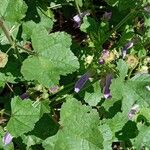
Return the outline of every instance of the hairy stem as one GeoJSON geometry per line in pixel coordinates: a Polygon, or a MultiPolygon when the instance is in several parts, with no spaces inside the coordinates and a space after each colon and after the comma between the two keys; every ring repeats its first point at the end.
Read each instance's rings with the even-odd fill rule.
{"type": "Polygon", "coordinates": [[[9,30],[8,29],[4,23],[4,22],[1,18],[0,20],[0,26],[2,29],[5,35],[12,46],[14,46],[14,41],[11,35],[10,34],[9,30]]]}
{"type": "Polygon", "coordinates": [[[0,20],[0,26],[5,35],[12,47],[14,49],[17,47],[24,50],[25,51],[29,53],[34,53],[32,51],[23,47],[19,45],[17,45],[15,41],[11,35],[9,30],[5,24],[5,23],[1,18],[0,20]]]}

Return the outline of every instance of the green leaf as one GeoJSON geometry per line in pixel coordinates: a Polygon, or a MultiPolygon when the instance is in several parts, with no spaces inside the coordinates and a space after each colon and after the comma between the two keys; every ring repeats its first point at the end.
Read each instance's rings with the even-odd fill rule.
{"type": "MultiPolygon", "coordinates": [[[[150,27],[150,20],[149,15],[147,18],[145,15],[144,20],[144,24],[146,27],[150,27]]],[[[150,36],[150,35],[149,34],[149,36],[150,36]]]]}
{"type": "Polygon", "coordinates": [[[7,20],[7,21],[14,22],[19,22],[24,16],[25,18],[25,14],[27,10],[27,6],[25,2],[22,0],[3,0],[5,1],[1,1],[0,4],[0,16],[7,20]]]}
{"type": "Polygon", "coordinates": [[[42,117],[44,113],[50,113],[50,106],[49,108],[50,101],[48,100],[42,100],[42,101],[35,103],[34,102],[34,107],[36,107],[39,111],[40,115],[40,119],[42,117]]]}
{"type": "Polygon", "coordinates": [[[126,10],[129,9],[136,7],[134,6],[136,5],[134,0],[126,1],[128,0],[124,1],[126,0],[119,0],[118,6],[120,11],[126,10]]]}
{"type": "Polygon", "coordinates": [[[71,51],[70,49],[71,43],[71,39],[69,35],[64,32],[58,32],[48,35],[47,31],[42,27],[38,27],[33,31],[32,38],[32,42],[34,50],[39,54],[36,56],[31,56],[26,59],[23,63],[21,71],[24,76],[25,80],[35,80],[39,82],[41,84],[47,87],[51,87],[57,85],[59,81],[60,77],[60,75],[66,75],[75,71],[79,68],[79,65],[78,60],[71,51]]]}
{"type": "Polygon", "coordinates": [[[128,116],[128,114],[132,107],[136,102],[136,101],[139,97],[138,96],[134,90],[134,88],[133,90],[130,86],[126,85],[123,87],[122,95],[123,94],[122,98],[123,96],[122,103],[122,110],[124,113],[124,115],[125,113],[127,118],[128,116]]]}
{"type": "Polygon", "coordinates": [[[126,80],[125,82],[124,78],[125,78],[128,71],[128,69],[127,65],[123,60],[119,60],[119,61],[117,64],[117,68],[119,71],[119,77],[115,79],[112,80],[112,83],[110,89],[111,89],[111,93],[113,100],[122,100],[122,110],[124,114],[128,117],[128,114],[134,104],[136,103],[143,107],[143,106],[148,107],[146,106],[150,106],[149,97],[150,97],[150,93],[146,88],[146,86],[150,85],[150,75],[148,74],[138,74],[134,76],[134,77],[129,80],[126,80]]]}
{"type": "Polygon", "coordinates": [[[126,63],[126,62],[121,59],[117,62],[117,68],[119,71],[119,78],[123,80],[124,80],[126,76],[128,71],[128,67],[126,63]]]}
{"type": "Polygon", "coordinates": [[[125,81],[120,80],[120,77],[112,81],[111,90],[112,97],[115,99],[122,99],[123,97],[122,104],[122,110],[127,114],[130,110],[134,103],[136,103],[140,105],[141,106],[146,106],[144,107],[150,106],[150,100],[149,102],[150,93],[146,88],[150,83],[150,75],[148,74],[138,74],[129,80],[125,81]]]}
{"type": "Polygon", "coordinates": [[[146,107],[140,109],[140,111],[139,115],[140,115],[144,116],[147,120],[147,122],[150,122],[150,108],[144,108],[146,107]]]}
{"type": "Polygon", "coordinates": [[[43,10],[39,10],[38,8],[38,13],[40,17],[40,22],[36,25],[41,25],[42,26],[50,32],[53,27],[53,19],[47,16],[46,12],[47,14],[47,12],[43,10]]]}
{"type": "Polygon", "coordinates": [[[134,103],[136,103],[140,105],[141,106],[145,106],[145,107],[150,105],[149,100],[150,92],[146,90],[146,86],[149,85],[150,81],[150,75],[146,74],[138,74],[131,79],[127,81],[124,85],[122,93],[123,95],[122,109],[125,113],[129,112],[134,103]]]}
{"type": "Polygon", "coordinates": [[[34,29],[37,24],[35,22],[31,21],[26,21],[28,22],[24,22],[22,26],[23,28],[23,36],[22,34],[23,39],[30,39],[32,34],[33,29],[34,29]]]}
{"type": "Polygon", "coordinates": [[[38,13],[40,17],[40,22],[38,23],[33,22],[35,21],[28,21],[23,23],[23,35],[22,35],[24,39],[28,39],[27,40],[31,38],[32,32],[36,26],[42,26],[43,27],[50,32],[53,27],[53,20],[42,13],[40,12],[42,11],[38,10],[38,13]]]}
{"type": "Polygon", "coordinates": [[[22,134],[32,130],[34,127],[34,125],[39,119],[40,114],[38,109],[34,107],[33,108],[32,101],[30,100],[26,100],[22,101],[19,97],[14,97],[11,102],[11,108],[12,110],[11,117],[7,125],[7,129],[14,137],[18,137],[18,136],[22,135],[22,134]]]}
{"type": "Polygon", "coordinates": [[[99,118],[98,114],[94,109],[93,111],[90,107],[84,106],[74,98],[71,97],[67,99],[66,103],[63,104],[60,115],[60,123],[62,127],[55,136],[47,138],[43,143],[43,146],[45,150],[50,150],[48,149],[55,150],[78,150],[88,149],[97,150],[102,149],[102,138],[100,133],[98,130],[99,118]]]}
{"type": "Polygon", "coordinates": [[[15,83],[15,77],[13,77],[13,75],[9,73],[5,74],[4,73],[0,73],[0,87],[4,87],[6,83],[15,83]]]}
{"type": "Polygon", "coordinates": [[[108,34],[108,23],[101,22],[101,24],[99,24],[92,18],[88,16],[86,16],[83,18],[83,22],[80,27],[81,31],[88,33],[91,40],[98,49],[99,49],[100,45],[101,47],[104,41],[105,42],[107,34],[108,34]]]}
{"type": "Polygon", "coordinates": [[[85,99],[84,97],[85,102],[86,102],[91,106],[96,106],[100,101],[103,96],[103,93],[101,92],[100,85],[99,81],[93,84],[94,91],[92,92],[86,92],[85,95],[85,99]]]}
{"type": "Polygon", "coordinates": [[[133,144],[133,145],[136,149],[140,149],[144,146],[148,148],[149,150],[150,148],[150,127],[142,125],[141,126],[139,129],[139,132],[138,136],[134,139],[133,144]]]}
{"type": "Polygon", "coordinates": [[[33,145],[42,143],[43,140],[33,135],[27,135],[29,136],[22,135],[21,137],[23,141],[23,144],[24,142],[27,146],[27,148],[29,148],[33,145]]]}
{"type": "MultiPolygon", "coordinates": [[[[133,92],[134,91],[138,98],[135,100],[138,101],[139,104],[144,106],[148,106],[150,105],[149,96],[150,98],[150,93],[147,89],[146,86],[150,85],[150,75],[148,74],[138,74],[136,75],[127,82],[129,83],[127,83],[129,88],[132,88],[133,92]]],[[[132,93],[132,91],[129,92],[132,93]]]]}
{"type": "Polygon", "coordinates": [[[111,94],[113,99],[118,100],[122,99],[122,92],[124,88],[124,81],[123,83],[122,79],[118,78],[114,79],[113,79],[111,84],[110,87],[111,94]]]}
{"type": "Polygon", "coordinates": [[[127,119],[124,115],[124,114],[119,112],[119,113],[116,114],[112,119],[108,119],[102,120],[102,121],[99,127],[99,131],[100,131],[103,137],[104,141],[103,140],[103,145],[104,149],[109,150],[109,149],[111,150],[112,149],[111,145],[112,147],[112,142],[118,141],[118,139],[116,137],[116,133],[122,130],[122,129],[124,125],[128,120],[127,119]]]}
{"type": "Polygon", "coordinates": [[[83,2],[82,1],[84,0],[77,0],[78,5],[81,7],[83,6],[83,2]]]}
{"type": "Polygon", "coordinates": [[[104,124],[99,126],[99,130],[103,136],[104,142],[103,140],[103,144],[104,150],[112,150],[112,146],[111,148],[112,144],[112,134],[113,134],[109,126],[110,125],[104,124]]]}
{"type": "Polygon", "coordinates": [[[33,130],[26,134],[27,135],[33,135],[43,140],[45,140],[47,138],[56,134],[59,128],[59,124],[56,122],[57,121],[53,119],[51,115],[45,113],[35,125],[33,130]]]}

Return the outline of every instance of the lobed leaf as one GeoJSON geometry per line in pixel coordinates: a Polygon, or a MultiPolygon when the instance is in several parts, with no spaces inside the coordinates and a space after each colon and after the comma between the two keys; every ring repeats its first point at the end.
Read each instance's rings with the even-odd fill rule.
{"type": "Polygon", "coordinates": [[[79,65],[78,60],[71,51],[70,49],[71,43],[71,39],[69,35],[63,32],[58,32],[48,35],[47,31],[42,27],[38,27],[34,29],[31,39],[32,37],[32,42],[34,50],[37,52],[37,55],[28,57],[23,63],[21,71],[24,76],[26,80],[35,80],[39,82],[41,84],[47,87],[51,87],[57,85],[59,81],[60,77],[60,75],[66,75],[75,71],[79,68],[79,65]]]}

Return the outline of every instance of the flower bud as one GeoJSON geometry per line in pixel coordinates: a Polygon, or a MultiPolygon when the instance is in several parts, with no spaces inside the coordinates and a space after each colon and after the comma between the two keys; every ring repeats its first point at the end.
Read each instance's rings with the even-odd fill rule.
{"type": "Polygon", "coordinates": [[[131,48],[132,48],[134,43],[131,41],[127,43],[126,43],[122,50],[122,58],[124,59],[127,53],[127,50],[131,48]]]}
{"type": "Polygon", "coordinates": [[[74,90],[76,93],[80,93],[79,92],[85,84],[89,79],[90,78],[90,74],[88,73],[84,73],[86,74],[82,75],[80,79],[76,82],[74,90]]]}
{"type": "Polygon", "coordinates": [[[111,82],[113,77],[112,74],[108,74],[106,77],[105,85],[104,90],[104,98],[107,98],[105,99],[111,98],[110,89],[111,82]]]}
{"type": "Polygon", "coordinates": [[[13,138],[13,136],[9,133],[7,132],[4,136],[2,140],[5,146],[6,145],[7,145],[11,143],[13,138]]]}

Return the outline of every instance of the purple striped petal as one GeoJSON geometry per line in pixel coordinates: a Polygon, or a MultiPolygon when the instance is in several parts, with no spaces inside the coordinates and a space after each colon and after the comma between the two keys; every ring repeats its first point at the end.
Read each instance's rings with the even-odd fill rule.
{"type": "Polygon", "coordinates": [[[110,89],[111,81],[113,77],[111,74],[109,74],[106,76],[106,80],[104,90],[104,98],[109,99],[107,98],[111,98],[110,89]]]}
{"type": "Polygon", "coordinates": [[[90,77],[89,73],[84,73],[86,74],[82,75],[80,79],[76,82],[74,90],[76,93],[79,93],[82,88],[89,79],[90,77]]]}
{"type": "Polygon", "coordinates": [[[11,143],[13,138],[13,136],[9,133],[7,132],[4,136],[2,140],[3,140],[4,145],[7,145],[11,143]]]}
{"type": "Polygon", "coordinates": [[[129,41],[131,42],[126,43],[122,50],[122,55],[123,59],[124,59],[127,53],[127,50],[133,47],[133,43],[134,45],[133,41],[129,41]]]}
{"type": "Polygon", "coordinates": [[[30,98],[28,97],[30,96],[26,93],[22,93],[24,94],[20,95],[20,97],[22,100],[30,98]]]}

